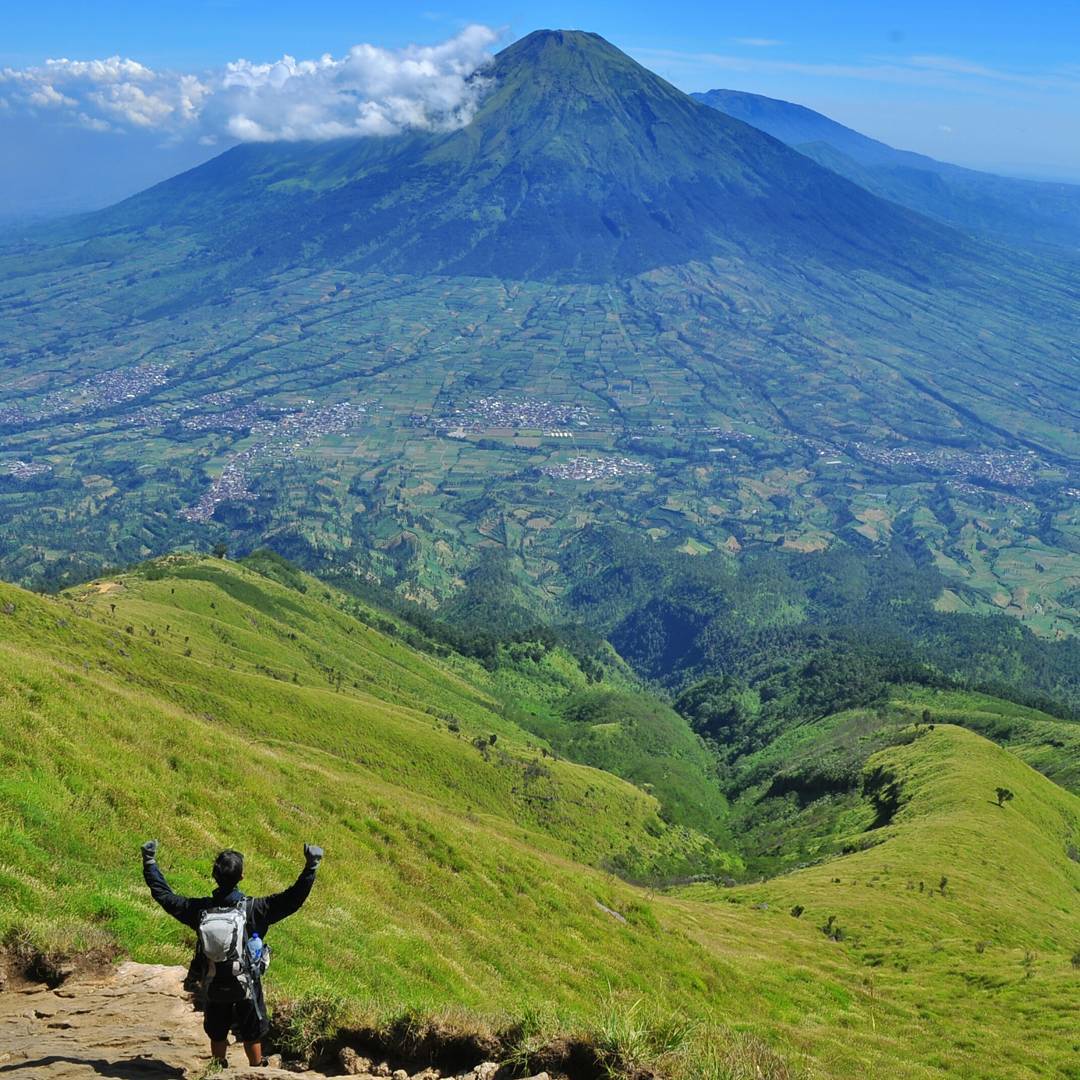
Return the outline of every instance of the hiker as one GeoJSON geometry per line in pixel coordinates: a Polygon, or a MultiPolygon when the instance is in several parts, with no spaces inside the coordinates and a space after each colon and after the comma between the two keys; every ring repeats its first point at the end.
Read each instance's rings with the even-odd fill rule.
{"type": "Polygon", "coordinates": [[[224,1067],[230,1030],[243,1042],[250,1066],[266,1066],[261,1047],[269,1026],[261,979],[268,965],[270,949],[262,942],[270,926],[297,912],[310,893],[324,850],[311,844],[304,847],[305,867],[295,882],[281,893],[261,898],[248,898],[237,888],[243,877],[244,859],[240,853],[227,848],[216,857],[211,873],[217,886],[209,898],[185,898],[171,891],[157,863],[158,840],[150,840],[142,845],[143,875],[154,899],[169,914],[198,933],[198,944],[184,989],[200,982],[200,998],[204,1011],[204,1029],[210,1040],[212,1058],[224,1067]]]}

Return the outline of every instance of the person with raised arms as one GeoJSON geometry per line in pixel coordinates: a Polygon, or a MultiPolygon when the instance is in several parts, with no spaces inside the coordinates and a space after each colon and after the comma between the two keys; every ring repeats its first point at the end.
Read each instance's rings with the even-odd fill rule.
{"type": "Polygon", "coordinates": [[[196,951],[184,987],[195,994],[204,1012],[204,1029],[210,1040],[212,1058],[221,1065],[227,1065],[228,1034],[233,1030],[242,1041],[250,1066],[266,1065],[261,1045],[269,1026],[261,982],[270,961],[270,949],[264,940],[270,926],[296,913],[309,896],[324,850],[314,845],[304,846],[305,866],[296,881],[281,893],[257,898],[246,896],[238,887],[244,872],[244,857],[232,848],[218,853],[211,872],[216,886],[209,897],[191,898],[177,895],[169,886],[157,862],[158,841],[152,839],[142,845],[143,875],[155,901],[169,914],[197,933],[196,951]]]}

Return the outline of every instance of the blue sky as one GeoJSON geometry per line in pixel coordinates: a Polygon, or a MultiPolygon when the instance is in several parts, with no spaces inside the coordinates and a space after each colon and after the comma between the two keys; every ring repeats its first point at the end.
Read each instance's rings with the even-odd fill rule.
{"type": "MultiPolygon", "coordinates": [[[[996,172],[1080,181],[1080,2],[1010,3],[999,0],[882,4],[862,0],[701,3],[550,2],[392,3],[187,0],[183,3],[118,0],[17,0],[6,6],[0,56],[8,80],[0,82],[0,187],[0,212],[105,202],[219,152],[233,137],[301,137],[306,129],[281,124],[271,101],[266,65],[287,54],[300,61],[344,57],[360,42],[389,51],[371,61],[381,71],[405,46],[459,42],[444,56],[437,91],[426,85],[423,109],[467,107],[469,102],[452,101],[456,68],[482,46],[489,51],[541,26],[593,29],[685,90],[730,87],[798,101],[896,146],[996,172]],[[60,82],[46,59],[103,60],[116,56],[137,61],[143,70],[132,89],[159,87],[163,103],[139,98],[135,124],[122,122],[116,76],[108,74],[113,101],[102,102],[102,76],[69,66],[60,82]],[[246,59],[243,128],[237,122],[235,88],[222,100],[219,77],[227,64],[246,59]],[[471,23],[491,28],[491,40],[456,38],[471,23]],[[195,99],[189,102],[179,80],[184,74],[195,80],[195,99]],[[200,116],[198,123],[176,121],[183,108],[200,116]],[[159,125],[156,105],[171,118],[159,125]]],[[[402,117],[387,115],[383,102],[369,130],[390,130],[402,117]]],[[[324,95],[323,75],[308,72],[313,94],[324,95]]],[[[402,96],[401,71],[395,69],[396,101],[402,96]]],[[[328,113],[319,120],[332,125],[341,118],[328,113]]],[[[378,81],[369,63],[362,78],[378,81]]]]}

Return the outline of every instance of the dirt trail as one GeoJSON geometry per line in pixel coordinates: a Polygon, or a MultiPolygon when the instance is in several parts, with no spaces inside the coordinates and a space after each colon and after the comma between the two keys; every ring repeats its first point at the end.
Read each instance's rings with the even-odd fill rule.
{"type": "Polygon", "coordinates": [[[8,991],[0,996],[0,1078],[38,1077],[59,1080],[89,1080],[102,1077],[177,1080],[196,1074],[207,1066],[207,1048],[197,1017],[180,990],[184,969],[123,963],[113,972],[100,977],[77,977],[53,990],[40,986],[8,991]]]}
{"type": "MultiPolygon", "coordinates": [[[[208,1046],[200,1020],[181,990],[184,968],[125,963],[102,976],[78,976],[53,989],[37,986],[0,992],[0,1080],[197,1080],[209,1065],[208,1046]]],[[[229,1071],[219,1074],[223,1080],[327,1080],[321,1072],[247,1067],[242,1046],[229,1046],[229,1071]]],[[[394,1076],[395,1080],[411,1080],[408,1073],[377,1066],[369,1069],[352,1061],[337,1073],[362,1077],[394,1076]]],[[[482,1065],[456,1080],[488,1080],[496,1067],[482,1065]]],[[[439,1074],[432,1069],[414,1075],[417,1080],[434,1080],[439,1074]]]]}

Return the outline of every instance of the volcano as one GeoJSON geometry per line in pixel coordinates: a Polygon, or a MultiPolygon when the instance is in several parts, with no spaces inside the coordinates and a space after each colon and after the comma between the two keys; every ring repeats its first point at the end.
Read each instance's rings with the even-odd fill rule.
{"type": "Polygon", "coordinates": [[[597,35],[574,31],[538,31],[509,46],[475,77],[486,83],[481,105],[469,125],[449,133],[416,133],[321,143],[244,145],[83,222],[87,229],[177,226],[192,232],[213,262],[238,262],[253,274],[297,264],[363,271],[597,282],[724,254],[768,260],[812,258],[835,269],[871,268],[904,277],[932,272],[931,264],[953,252],[961,237],[861,189],[761,131],[693,100],[597,35]]]}
{"type": "Polygon", "coordinates": [[[0,564],[29,575],[53,551],[112,566],[227,534],[241,547],[272,542],[301,560],[353,559],[363,572],[443,600],[471,572],[477,552],[494,543],[520,553],[537,581],[555,573],[568,539],[583,522],[622,523],[695,550],[792,543],[809,553],[835,543],[909,543],[996,607],[1011,593],[1048,631],[1070,601],[1076,549],[1072,494],[1080,484],[1076,363],[1080,303],[1069,253],[1008,247],[877,196],[757,128],[690,98],[593,33],[541,30],[508,47],[478,72],[477,111],[460,129],[326,142],[243,145],[105,211],[33,231],[0,250],[0,348],[10,389],[0,414],[8,452],[0,564]]]}

